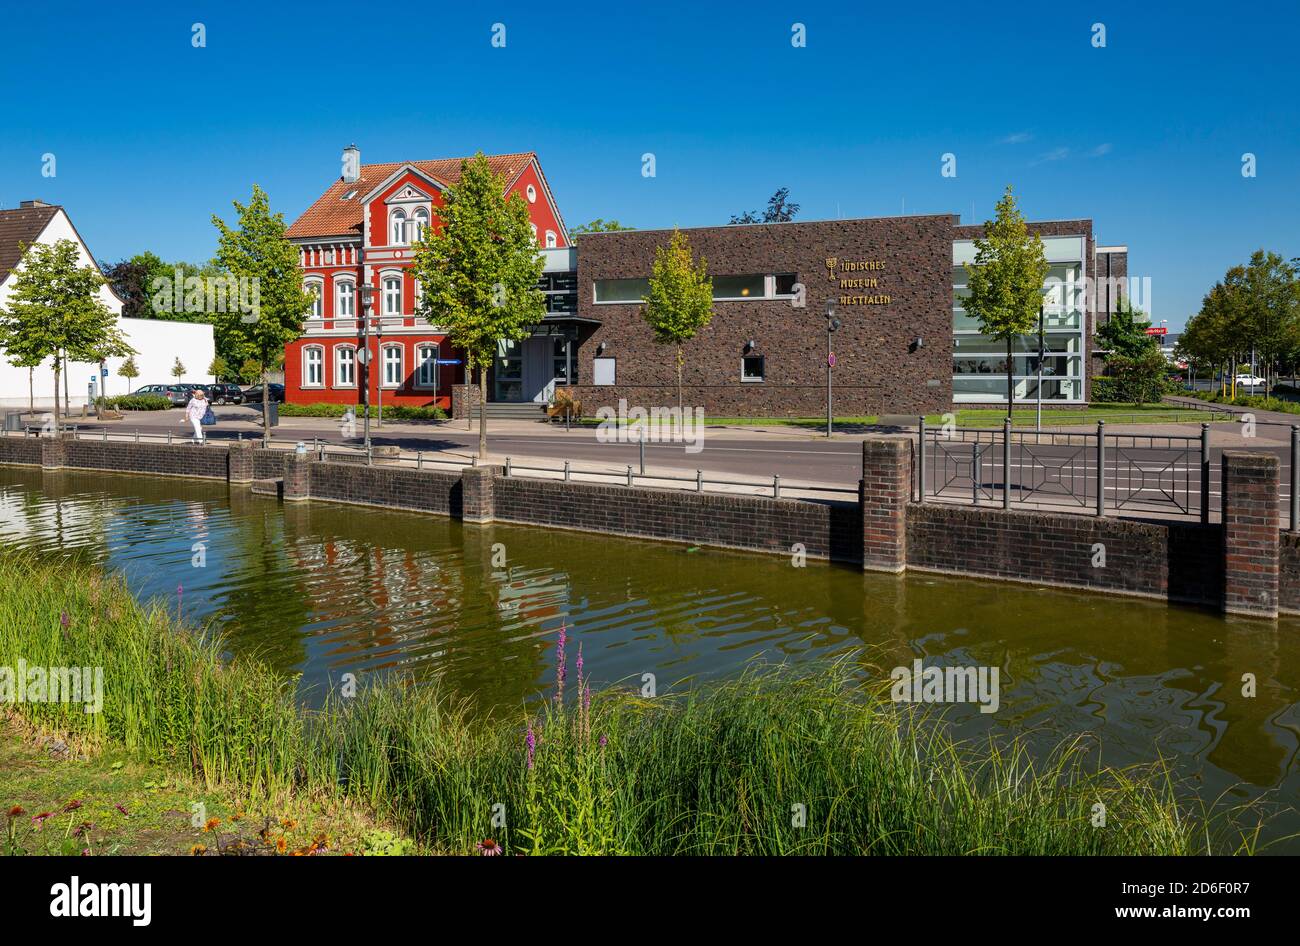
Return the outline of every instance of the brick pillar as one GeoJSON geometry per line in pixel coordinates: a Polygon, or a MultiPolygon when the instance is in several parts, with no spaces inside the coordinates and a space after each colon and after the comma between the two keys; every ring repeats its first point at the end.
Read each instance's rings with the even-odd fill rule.
{"type": "Polygon", "coordinates": [[[1221,479],[1224,552],[1224,610],[1233,613],[1275,618],[1278,614],[1279,580],[1279,459],[1272,454],[1224,451],[1222,455],[1222,474],[1221,479]]]}
{"type": "Polygon", "coordinates": [[[862,476],[859,487],[859,494],[863,520],[863,570],[902,573],[906,567],[906,518],[912,490],[911,440],[903,437],[868,438],[863,441],[862,476]]]}
{"type": "Polygon", "coordinates": [[[232,483],[247,484],[253,480],[253,442],[240,440],[229,444],[228,457],[228,481],[232,483]]]}
{"type": "Polygon", "coordinates": [[[283,482],[283,498],[285,502],[308,500],[310,496],[311,467],[313,460],[311,453],[302,453],[290,452],[285,456],[283,482]]]}
{"type": "Polygon", "coordinates": [[[463,521],[481,523],[493,522],[494,516],[494,479],[503,468],[487,465],[463,468],[461,476],[461,517],[463,521]]]}
{"type": "Polygon", "coordinates": [[[62,435],[57,437],[51,436],[40,436],[41,462],[42,469],[49,470],[61,469],[65,465],[66,455],[66,442],[65,437],[71,435],[62,435]]]}

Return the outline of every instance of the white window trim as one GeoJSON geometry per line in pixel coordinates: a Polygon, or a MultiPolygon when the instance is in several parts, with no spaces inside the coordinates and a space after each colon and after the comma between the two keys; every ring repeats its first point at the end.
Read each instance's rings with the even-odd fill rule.
{"type": "Polygon", "coordinates": [[[435,362],[440,356],[440,345],[430,342],[417,342],[414,348],[416,363],[414,367],[413,380],[413,388],[420,390],[433,390],[437,388],[439,365],[435,362]],[[425,359],[421,356],[421,352],[426,349],[431,349],[434,354],[435,363],[432,368],[432,380],[426,382],[421,380],[425,359]]]}
{"type": "Polygon", "coordinates": [[[549,229],[545,231],[545,248],[558,248],[558,236],[555,231],[549,229]]]}
{"type": "Polygon", "coordinates": [[[766,379],[766,360],[765,355],[755,353],[748,355],[742,355],[740,365],[740,381],[743,383],[764,383],[766,379]],[[747,357],[754,357],[762,359],[763,372],[761,376],[754,378],[745,376],[744,363],[747,357]]]}
{"type": "Polygon", "coordinates": [[[359,303],[356,279],[354,275],[350,274],[346,276],[336,276],[333,281],[334,288],[333,303],[333,317],[343,319],[357,319],[356,311],[359,303]],[[342,313],[341,298],[341,288],[346,285],[351,287],[352,310],[351,314],[342,313]]]}
{"type": "Polygon", "coordinates": [[[301,386],[305,389],[322,389],[326,387],[324,375],[325,371],[325,346],[318,344],[311,344],[302,347],[302,382],[301,386]],[[309,382],[309,353],[314,351],[320,353],[320,382],[309,382]]]}
{"type": "Polygon", "coordinates": [[[316,293],[312,311],[309,311],[308,319],[313,320],[324,319],[324,298],[325,282],[323,277],[306,277],[303,282],[304,291],[316,293]],[[313,310],[319,307],[319,315],[313,310]]]}
{"type": "Polygon", "coordinates": [[[404,307],[404,277],[401,270],[385,270],[380,273],[380,307],[381,315],[399,317],[403,315],[404,307]],[[397,283],[397,306],[395,311],[389,311],[388,306],[389,293],[387,283],[394,279],[397,283]]]}
{"type": "Polygon", "coordinates": [[[336,344],[333,348],[333,388],[340,389],[357,389],[358,381],[360,365],[357,360],[358,347],[353,344],[336,344]],[[342,360],[339,353],[346,350],[352,352],[352,371],[353,379],[351,383],[346,383],[340,380],[341,376],[342,360]]]}
{"type": "Polygon", "coordinates": [[[409,230],[410,218],[402,208],[396,207],[390,211],[388,225],[389,245],[398,246],[409,245],[409,230]],[[400,235],[395,238],[397,224],[400,219],[402,223],[400,235]]]}
{"type": "Polygon", "coordinates": [[[526,185],[526,197],[529,203],[535,203],[537,198],[536,188],[531,184],[526,185]]]}
{"type": "Polygon", "coordinates": [[[396,390],[402,388],[405,382],[404,355],[405,346],[396,342],[386,342],[381,345],[379,355],[381,388],[388,390],[396,390]],[[398,352],[398,381],[393,383],[386,380],[388,363],[387,352],[394,350],[398,352]]]}

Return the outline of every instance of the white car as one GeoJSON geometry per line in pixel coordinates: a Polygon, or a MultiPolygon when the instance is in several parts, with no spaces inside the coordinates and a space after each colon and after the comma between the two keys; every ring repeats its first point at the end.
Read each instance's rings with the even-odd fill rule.
{"type": "Polygon", "coordinates": [[[1266,384],[1266,379],[1248,374],[1236,375],[1236,384],[1239,386],[1247,386],[1254,387],[1266,384]]]}

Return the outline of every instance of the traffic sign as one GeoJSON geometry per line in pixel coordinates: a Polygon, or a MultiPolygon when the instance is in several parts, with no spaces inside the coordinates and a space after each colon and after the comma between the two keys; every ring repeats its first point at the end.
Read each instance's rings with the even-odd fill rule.
{"type": "Polygon", "coordinates": [[[827,363],[829,367],[834,367],[836,364],[836,356],[832,353],[828,355],[827,363]]]}
{"type": "Polygon", "coordinates": [[[1165,327],[1150,326],[1145,329],[1145,334],[1152,336],[1163,336],[1167,334],[1167,328],[1165,327]]]}

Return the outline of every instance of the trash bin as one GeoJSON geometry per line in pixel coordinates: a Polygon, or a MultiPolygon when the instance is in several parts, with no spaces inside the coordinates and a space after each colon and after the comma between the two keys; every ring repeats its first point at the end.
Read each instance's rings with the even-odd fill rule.
{"type": "Polygon", "coordinates": [[[7,432],[14,431],[22,431],[24,427],[23,422],[23,413],[19,411],[5,412],[4,419],[4,425],[3,429],[7,432]]]}
{"type": "Polygon", "coordinates": [[[272,396],[268,394],[265,401],[266,421],[268,427],[273,427],[278,426],[279,422],[278,411],[279,413],[279,402],[272,396]]]}

